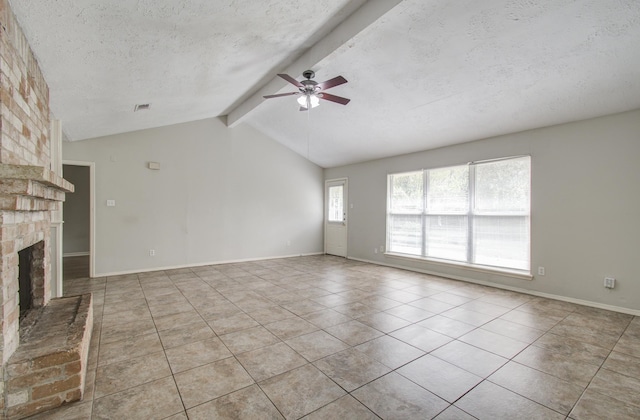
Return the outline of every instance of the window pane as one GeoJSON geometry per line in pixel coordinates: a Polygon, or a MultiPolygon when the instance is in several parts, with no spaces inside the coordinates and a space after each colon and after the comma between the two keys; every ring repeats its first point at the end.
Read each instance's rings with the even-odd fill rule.
{"type": "Polygon", "coordinates": [[[328,221],[333,222],[341,222],[344,220],[343,215],[344,215],[343,198],[343,185],[337,186],[329,186],[329,202],[328,217],[328,221]]]}
{"type": "Polygon", "coordinates": [[[390,190],[389,205],[391,213],[421,213],[423,209],[423,171],[389,175],[389,186],[390,190]]]}
{"type": "Polygon", "coordinates": [[[427,209],[429,213],[449,213],[453,212],[458,213],[462,212],[466,213],[469,207],[468,200],[469,194],[468,165],[428,170],[427,173],[428,180],[427,191],[427,209]]]}
{"type": "Polygon", "coordinates": [[[530,195],[530,158],[526,157],[476,165],[475,190],[475,210],[482,213],[507,214],[511,213],[528,214],[530,207],[529,199],[530,195]]]}
{"type": "Polygon", "coordinates": [[[474,263],[478,264],[524,270],[529,270],[529,216],[474,216],[474,263]]]}
{"type": "Polygon", "coordinates": [[[466,261],[467,257],[467,242],[468,221],[467,216],[458,215],[454,216],[426,216],[426,256],[435,258],[439,258],[460,261],[466,261]]]}
{"type": "Polygon", "coordinates": [[[403,215],[399,216],[393,215],[389,215],[388,222],[388,234],[389,240],[388,251],[414,255],[421,255],[422,249],[421,243],[422,241],[422,216],[418,215],[403,215]]]}

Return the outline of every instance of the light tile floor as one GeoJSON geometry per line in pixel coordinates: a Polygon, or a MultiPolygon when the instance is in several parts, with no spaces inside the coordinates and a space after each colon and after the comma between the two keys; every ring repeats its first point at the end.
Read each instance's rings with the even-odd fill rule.
{"type": "Polygon", "coordinates": [[[174,270],[92,279],[65,280],[66,295],[94,292],[95,327],[92,342],[85,400],[36,417],[54,419],[281,419],[376,419],[472,419],[537,419],[639,419],[640,411],[640,321],[637,317],[411,272],[325,256],[315,256],[174,270]]]}

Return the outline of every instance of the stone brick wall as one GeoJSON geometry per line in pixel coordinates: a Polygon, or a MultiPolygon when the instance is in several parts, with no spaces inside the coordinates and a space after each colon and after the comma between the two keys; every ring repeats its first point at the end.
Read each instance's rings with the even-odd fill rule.
{"type": "MultiPolygon", "coordinates": [[[[66,192],[73,191],[73,186],[51,171],[49,91],[36,59],[10,8],[8,0],[0,0],[0,327],[1,331],[0,340],[0,418],[21,418],[81,397],[84,380],[83,364],[86,359],[86,345],[73,343],[86,341],[83,334],[91,335],[91,327],[80,326],[79,340],[66,341],[68,332],[74,337],[73,327],[60,327],[64,334],[53,334],[55,329],[45,321],[55,318],[49,304],[51,277],[51,213],[58,210],[66,192]],[[34,244],[32,266],[33,307],[45,314],[42,335],[47,340],[34,342],[37,337],[21,337],[20,319],[18,269],[19,265],[18,252],[34,244]],[[45,341],[50,343],[52,334],[58,341],[50,348],[45,348],[45,341]],[[67,360],[59,356],[68,353],[72,356],[67,360]]],[[[33,330],[26,328],[25,334],[33,330]]]]}
{"type": "MultiPolygon", "coordinates": [[[[7,0],[0,0],[0,164],[31,165],[50,168],[49,128],[50,124],[48,87],[40,70],[36,59],[21,29],[18,24],[7,0]]],[[[0,258],[1,306],[0,317],[3,333],[0,339],[0,360],[4,363],[17,347],[18,331],[15,300],[17,288],[12,280],[17,269],[17,251],[42,240],[46,241],[46,249],[43,255],[46,275],[43,280],[47,284],[50,275],[48,254],[49,250],[50,216],[46,211],[25,212],[12,210],[37,210],[23,207],[28,206],[23,195],[2,195],[0,210],[0,231],[1,239],[0,258]]],[[[1,179],[0,193],[9,187],[1,179]]],[[[48,284],[43,294],[48,297],[48,284]]]]}
{"type": "Polygon", "coordinates": [[[49,94],[48,86],[41,72],[36,59],[6,0],[0,0],[0,125],[1,129],[0,146],[0,163],[10,164],[35,165],[50,168],[49,131],[50,127],[49,94]]]}

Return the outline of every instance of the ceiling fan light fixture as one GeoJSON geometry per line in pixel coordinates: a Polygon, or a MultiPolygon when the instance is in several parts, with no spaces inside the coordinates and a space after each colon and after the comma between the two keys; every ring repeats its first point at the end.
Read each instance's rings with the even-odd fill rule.
{"type": "Polygon", "coordinates": [[[297,100],[298,104],[302,107],[308,109],[309,107],[314,108],[318,106],[319,106],[319,98],[314,94],[304,94],[306,95],[301,95],[297,100]]]}

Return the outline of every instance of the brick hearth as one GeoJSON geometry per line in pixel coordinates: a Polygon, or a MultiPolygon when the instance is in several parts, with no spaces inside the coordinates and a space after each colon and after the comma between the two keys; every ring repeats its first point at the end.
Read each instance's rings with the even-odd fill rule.
{"type": "Polygon", "coordinates": [[[92,294],[84,295],[52,299],[49,304],[33,311],[20,323],[20,345],[6,365],[5,376],[10,408],[8,417],[19,417],[59,406],[64,402],[79,400],[83,394],[89,346],[93,323],[92,294]]]}

